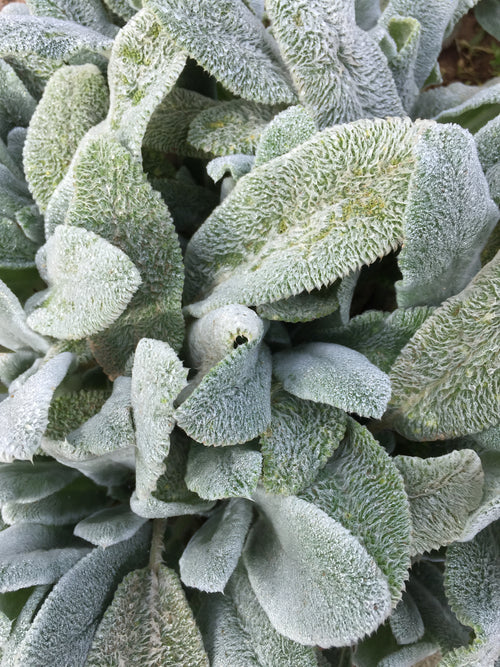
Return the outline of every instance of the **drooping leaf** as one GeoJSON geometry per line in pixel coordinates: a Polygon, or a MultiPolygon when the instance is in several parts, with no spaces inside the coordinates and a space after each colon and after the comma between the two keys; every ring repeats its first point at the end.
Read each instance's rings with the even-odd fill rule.
{"type": "Polygon", "coordinates": [[[119,506],[107,509],[101,510],[83,519],[75,526],[74,533],[77,536],[97,546],[106,548],[110,546],[131,538],[146,521],[134,513],[125,505],[119,505],[119,506]]]}
{"type": "Polygon", "coordinates": [[[89,667],[99,667],[104,664],[121,664],[172,667],[208,667],[208,661],[199,632],[178,577],[175,572],[160,564],[153,569],[149,567],[129,573],[120,585],[98,628],[85,664],[89,667]]]}
{"type": "Polygon", "coordinates": [[[439,114],[435,116],[435,119],[442,123],[457,123],[471,132],[475,133],[491,120],[496,118],[500,111],[500,83],[480,86],[474,94],[455,106],[442,110],[439,114]]]}
{"type": "Polygon", "coordinates": [[[402,106],[385,56],[371,36],[355,24],[354,0],[347,2],[330,2],[326,0],[267,0],[266,5],[273,31],[299,92],[299,99],[313,114],[320,129],[336,124],[350,122],[362,118],[396,116],[402,115],[402,106]]]}
{"type": "Polygon", "coordinates": [[[223,594],[200,595],[202,601],[196,617],[202,633],[205,645],[212,667],[225,667],[229,665],[239,665],[247,667],[274,667],[286,665],[296,667],[316,667],[320,664],[316,657],[314,649],[296,643],[276,632],[255,596],[244,568],[239,564],[223,594]]]}
{"type": "Polygon", "coordinates": [[[0,464],[0,504],[12,501],[19,503],[30,503],[46,497],[65,487],[79,475],[76,471],[66,468],[52,461],[45,461],[41,460],[34,463],[18,461],[8,464],[0,464]]]}
{"type": "Polygon", "coordinates": [[[446,86],[442,86],[428,89],[421,93],[414,106],[412,112],[412,118],[435,118],[442,112],[460,105],[464,102],[472,97],[480,90],[480,86],[474,85],[468,85],[457,81],[446,86]]]}
{"type": "Polygon", "coordinates": [[[311,137],[316,133],[317,129],[314,120],[312,116],[305,107],[297,105],[289,108],[276,115],[266,127],[262,130],[256,152],[256,166],[259,166],[270,160],[285,154],[311,137]]]}
{"type": "Polygon", "coordinates": [[[64,176],[74,153],[80,141],[90,128],[103,120],[107,113],[109,97],[105,79],[97,67],[90,65],[62,67],[53,74],[46,86],[41,100],[31,120],[24,149],[24,166],[27,180],[35,200],[42,211],[46,209],[49,199],[64,176]]]}
{"type": "Polygon", "coordinates": [[[29,369],[34,363],[38,356],[33,350],[20,350],[14,353],[0,353],[0,381],[7,387],[19,376],[29,369]]]}
{"type": "Polygon", "coordinates": [[[204,109],[191,121],[187,139],[190,144],[199,150],[219,156],[242,153],[247,154],[254,154],[262,131],[277,112],[277,108],[266,106],[245,100],[231,100],[204,109]]]}
{"type": "Polygon", "coordinates": [[[32,201],[26,183],[21,179],[16,178],[5,165],[1,164],[0,169],[1,180],[0,181],[0,209],[3,215],[14,218],[16,213],[25,207],[31,205],[32,201]]]}
{"type": "Polygon", "coordinates": [[[72,21],[43,17],[36,17],[29,15],[0,17],[0,57],[16,68],[31,93],[36,96],[40,95],[50,76],[62,65],[75,65],[92,63],[104,70],[106,65],[106,56],[112,44],[112,39],[72,21]]]}
{"type": "Polygon", "coordinates": [[[175,416],[178,424],[191,438],[208,446],[227,446],[246,442],[256,437],[269,425],[270,417],[271,356],[267,347],[257,339],[239,345],[208,372],[190,395],[177,410],[175,416]]]}
{"type": "Polygon", "coordinates": [[[38,352],[44,353],[48,350],[49,346],[47,341],[28,327],[26,323],[26,315],[18,299],[15,295],[4,282],[0,280],[0,345],[8,349],[17,350],[24,348],[30,348],[38,352]]]}
{"type": "Polygon", "coordinates": [[[339,295],[340,281],[335,281],[332,285],[320,289],[316,289],[270,303],[257,305],[257,310],[258,314],[265,319],[289,322],[304,322],[327,316],[339,308],[339,295]]]}
{"type": "Polygon", "coordinates": [[[498,302],[500,257],[500,252],[460,294],[449,299],[430,316],[404,348],[394,363],[391,371],[392,397],[388,415],[397,430],[408,438],[418,440],[431,440],[457,437],[480,431],[499,422],[498,385],[500,378],[498,363],[499,338],[498,309],[494,306],[498,302]]]}
{"type": "Polygon", "coordinates": [[[271,414],[271,423],[260,439],[263,462],[262,482],[265,489],[272,493],[296,494],[313,482],[319,470],[323,467],[339,445],[345,433],[346,419],[344,412],[329,405],[307,401],[281,391],[272,395],[271,414]]]}
{"type": "Polygon", "coordinates": [[[244,551],[244,559],[253,591],[275,629],[286,637],[303,644],[316,645],[323,647],[346,645],[353,643],[374,630],[387,616],[391,607],[388,582],[376,563],[350,531],[313,504],[293,496],[271,496],[260,491],[255,497],[262,514],[251,530],[244,551]]]}
{"type": "Polygon", "coordinates": [[[366,428],[349,418],[346,440],[309,488],[299,494],[300,497],[315,505],[350,531],[363,545],[388,580],[393,606],[399,601],[410,562],[410,538],[411,528],[410,509],[402,478],[395,465],[382,446],[377,442],[366,428]]]}
{"type": "Polygon", "coordinates": [[[454,542],[461,536],[467,521],[473,511],[477,509],[483,494],[483,472],[480,459],[474,451],[465,449],[443,456],[424,459],[418,457],[396,456],[394,461],[405,481],[405,487],[409,498],[412,521],[412,555],[420,554],[454,542]]]}
{"type": "Polygon", "coordinates": [[[255,160],[254,156],[237,153],[216,158],[210,161],[207,166],[207,173],[215,183],[222,179],[228,173],[235,182],[240,178],[251,171],[254,165],[255,160]]]}
{"type": "Polygon", "coordinates": [[[222,0],[215,8],[211,0],[199,0],[196,4],[186,3],[180,6],[174,2],[159,0],[147,0],[146,5],[153,10],[177,43],[205,69],[234,94],[246,99],[266,104],[291,103],[296,99],[286,70],[280,60],[277,47],[273,39],[258,19],[243,3],[236,0],[222,0]]]}
{"type": "Polygon", "coordinates": [[[262,455],[248,444],[219,448],[206,447],[197,443],[192,443],[190,448],[185,477],[187,487],[201,498],[208,500],[215,500],[234,497],[251,497],[256,488],[261,474],[262,464],[262,455]]]}
{"type": "Polygon", "coordinates": [[[474,137],[478,153],[479,159],[483,168],[486,173],[500,161],[499,153],[500,149],[500,115],[490,121],[476,133],[474,137]]]}
{"type": "Polygon", "coordinates": [[[343,346],[331,343],[309,343],[275,354],[273,362],[273,372],[282,383],[286,391],[300,398],[330,405],[363,416],[381,417],[385,411],[391,392],[389,377],[372,364],[360,353],[343,346]]]}
{"type": "Polygon", "coordinates": [[[11,121],[12,125],[21,126],[27,126],[35,110],[37,103],[25,86],[17,74],[13,67],[4,60],[0,58],[0,108],[8,117],[11,121]]]}
{"type": "Polygon", "coordinates": [[[42,437],[48,422],[49,407],[55,390],[64,378],[72,362],[73,356],[67,352],[58,355],[48,361],[21,386],[15,393],[11,394],[0,403],[0,460],[4,462],[10,462],[15,459],[32,460],[33,456],[41,444],[42,437]]]}
{"type": "Polygon", "coordinates": [[[146,500],[155,489],[159,477],[165,470],[164,459],[168,455],[170,446],[170,434],[174,426],[174,400],[186,384],[187,372],[171,347],[165,342],[149,339],[142,339],[136,348],[132,373],[132,384],[131,393],[137,445],[136,460],[136,492],[138,500],[146,500]]]}
{"type": "Polygon", "coordinates": [[[100,0],[26,0],[31,15],[36,16],[45,16],[63,20],[72,21],[114,38],[118,28],[110,22],[108,13],[100,0]]]}
{"type": "Polygon", "coordinates": [[[81,558],[87,554],[89,550],[82,542],[73,538],[71,532],[57,527],[38,524],[20,524],[3,529],[0,550],[0,592],[17,590],[35,585],[54,583],[81,558]]]}
{"type": "Polygon", "coordinates": [[[179,561],[180,575],[182,582],[186,585],[207,592],[223,592],[239,560],[243,546],[253,515],[252,504],[248,501],[240,498],[231,500],[226,504],[217,509],[201,528],[197,530],[187,545],[179,561]]]}
{"type": "Polygon", "coordinates": [[[70,664],[76,667],[83,667],[101,616],[111,601],[115,588],[125,574],[135,567],[143,566],[146,559],[150,532],[149,526],[144,526],[131,539],[111,546],[106,549],[96,548],[63,576],[47,597],[19,648],[16,657],[18,664],[49,664],[59,667],[70,664]],[[65,623],[61,625],[61,618],[65,618],[65,623]]]}
{"type": "Polygon", "coordinates": [[[500,518],[500,452],[494,451],[486,452],[481,455],[481,461],[484,473],[484,481],[483,494],[479,505],[475,512],[470,515],[466,523],[463,533],[457,541],[461,542],[471,540],[476,534],[484,529],[489,525],[500,518]]]}
{"type": "Polygon", "coordinates": [[[108,76],[111,94],[109,120],[111,128],[116,131],[119,139],[132,153],[135,157],[140,159],[142,140],[149,121],[155,109],[172,88],[185,65],[187,54],[178,48],[168,33],[158,21],[151,9],[145,8],[137,13],[120,32],[114,42],[108,70],[108,76]]]}
{"type": "Polygon", "coordinates": [[[389,619],[390,628],[396,640],[400,645],[411,644],[422,638],[424,634],[424,627],[421,615],[412,597],[404,590],[401,599],[391,615],[389,619]]]}
{"type": "Polygon", "coordinates": [[[115,321],[126,308],[142,281],[140,272],[124,252],[93,232],[82,228],[59,226],[47,242],[37,254],[38,269],[43,265],[50,288],[48,295],[38,308],[27,319],[29,326],[40,333],[62,339],[77,340],[101,331],[115,321]]]}
{"type": "Polygon", "coordinates": [[[478,22],[481,26],[484,29],[498,40],[500,40],[500,11],[495,0],[481,0],[475,8],[475,16],[478,22]]]}
{"type": "Polygon", "coordinates": [[[12,631],[6,644],[2,646],[1,662],[0,663],[1,667],[7,667],[14,664],[16,651],[29,629],[33,619],[43,601],[50,589],[50,585],[41,585],[35,587],[16,619],[12,631]]]}

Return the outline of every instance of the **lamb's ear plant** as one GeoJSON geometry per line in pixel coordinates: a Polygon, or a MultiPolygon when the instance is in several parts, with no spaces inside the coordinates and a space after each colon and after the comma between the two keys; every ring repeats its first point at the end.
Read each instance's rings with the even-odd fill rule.
{"type": "Polygon", "coordinates": [[[0,402],[0,666],[330,667],[499,666],[500,647],[500,307],[499,209],[500,201],[500,83],[440,86],[438,59],[443,41],[472,6],[484,28],[494,34],[499,24],[493,0],[421,0],[269,0],[27,0],[0,11],[0,379],[5,389],[0,402]]]}

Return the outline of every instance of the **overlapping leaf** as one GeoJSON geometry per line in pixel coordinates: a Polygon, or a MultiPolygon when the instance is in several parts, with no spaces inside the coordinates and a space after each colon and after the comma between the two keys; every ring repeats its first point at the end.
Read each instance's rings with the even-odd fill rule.
{"type": "Polygon", "coordinates": [[[42,337],[30,329],[26,323],[26,315],[17,297],[2,280],[0,283],[0,312],[1,316],[0,325],[0,344],[8,349],[17,350],[24,348],[31,348],[38,352],[46,352],[49,346],[48,342],[42,337]]]}
{"type": "Polygon", "coordinates": [[[37,103],[16,73],[13,67],[4,60],[0,58],[0,108],[7,116],[12,125],[27,126],[35,110],[37,103]]]}
{"type": "Polygon", "coordinates": [[[131,511],[126,505],[120,505],[116,507],[101,510],[83,519],[75,526],[74,533],[77,536],[97,546],[100,546],[105,548],[131,538],[146,521],[131,511]]]}
{"type": "Polygon", "coordinates": [[[110,22],[108,13],[100,0],[27,0],[27,5],[32,16],[43,16],[72,21],[114,38],[118,28],[110,22]]]}
{"type": "Polygon", "coordinates": [[[305,107],[297,105],[288,108],[275,116],[262,132],[260,138],[256,151],[256,167],[288,152],[308,139],[315,133],[317,129],[312,116],[305,107]]]}
{"type": "Polygon", "coordinates": [[[19,461],[6,465],[0,465],[0,504],[11,501],[28,503],[36,501],[58,491],[66,486],[78,476],[77,472],[62,466],[52,461],[45,461],[41,460],[34,463],[19,461]]]}

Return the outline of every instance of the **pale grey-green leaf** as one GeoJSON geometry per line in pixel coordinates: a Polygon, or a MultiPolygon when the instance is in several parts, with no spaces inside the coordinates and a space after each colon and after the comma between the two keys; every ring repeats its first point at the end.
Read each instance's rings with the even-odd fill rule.
{"type": "Polygon", "coordinates": [[[13,350],[18,350],[24,348],[30,348],[38,352],[46,353],[49,347],[49,343],[43,338],[28,327],[26,323],[26,315],[18,299],[15,295],[4,282],[0,280],[0,344],[4,347],[13,350]]]}
{"type": "Polygon", "coordinates": [[[8,641],[2,648],[1,660],[0,663],[1,667],[10,667],[14,662],[16,651],[30,627],[31,623],[41,604],[50,589],[50,585],[36,586],[23,607],[16,620],[8,641]]]}
{"type": "Polygon", "coordinates": [[[82,228],[59,226],[37,255],[37,264],[46,266],[46,272],[50,288],[48,296],[28,318],[29,326],[40,333],[63,339],[77,340],[96,333],[108,327],[123,313],[142,281],[139,271],[124,252],[97,234],[82,228]]]}
{"type": "Polygon", "coordinates": [[[255,498],[263,515],[251,529],[244,551],[244,560],[253,590],[275,629],[286,637],[303,644],[316,645],[323,647],[349,645],[371,632],[390,614],[391,598],[387,580],[376,563],[350,531],[312,504],[294,496],[271,496],[260,491],[255,498]]]}
{"type": "Polygon", "coordinates": [[[223,178],[225,174],[230,174],[232,178],[236,181],[243,176],[251,171],[254,165],[255,160],[254,156],[236,153],[231,155],[219,157],[212,160],[207,164],[207,172],[214,182],[217,182],[223,178]]]}
{"type": "Polygon", "coordinates": [[[411,114],[412,118],[434,118],[444,111],[456,107],[475,95],[481,88],[476,85],[469,85],[456,81],[446,86],[442,86],[428,89],[421,93],[414,106],[411,114]]]}
{"type": "Polygon", "coordinates": [[[411,644],[422,638],[424,634],[424,626],[422,618],[412,597],[405,591],[403,591],[402,597],[388,620],[392,632],[399,645],[411,644]]]}
{"type": "Polygon", "coordinates": [[[415,80],[415,70],[418,60],[421,32],[421,24],[417,19],[410,17],[399,17],[395,16],[387,23],[387,37],[393,40],[394,53],[388,54],[389,64],[401,101],[406,112],[410,112],[418,96],[419,90],[415,80]]]}
{"type": "Polygon", "coordinates": [[[439,122],[446,123],[454,122],[469,130],[471,133],[475,133],[489,121],[497,117],[500,112],[500,81],[497,77],[486,84],[478,88],[476,93],[456,106],[442,111],[435,117],[439,122]]]}
{"type": "Polygon", "coordinates": [[[20,503],[30,503],[50,495],[66,486],[78,476],[77,472],[62,466],[53,461],[38,460],[34,463],[18,461],[8,464],[0,464],[0,504],[13,501],[20,503]]]}
{"type": "Polygon", "coordinates": [[[218,448],[206,447],[197,443],[192,443],[190,448],[186,471],[185,481],[188,488],[202,498],[208,500],[215,500],[234,497],[251,497],[257,486],[262,471],[262,455],[250,445],[235,445],[230,447],[218,448]]]}
{"type": "Polygon", "coordinates": [[[379,0],[355,0],[355,13],[356,23],[364,30],[369,30],[375,26],[380,15],[380,4],[379,0]]]}
{"type": "Polygon", "coordinates": [[[180,575],[182,582],[186,585],[207,592],[223,592],[229,579],[237,565],[253,515],[252,503],[243,499],[233,499],[216,510],[208,520],[196,532],[187,545],[179,561],[180,575]]]}
{"type": "Polygon", "coordinates": [[[85,26],[114,38],[119,29],[110,22],[108,13],[100,0],[26,0],[27,5],[32,16],[45,16],[75,22],[81,25],[85,26]]]}
{"type": "Polygon", "coordinates": [[[471,540],[474,536],[496,520],[500,519],[500,452],[496,451],[486,452],[481,455],[481,461],[484,473],[484,481],[483,494],[478,508],[469,517],[463,532],[457,541],[462,542],[471,540]]]}
{"type": "Polygon", "coordinates": [[[475,16],[478,22],[481,26],[483,28],[498,40],[500,40],[500,9],[496,0],[481,0],[475,8],[475,16]]]}
{"type": "Polygon", "coordinates": [[[22,126],[27,126],[35,110],[37,103],[14,70],[5,60],[0,59],[0,108],[8,117],[12,121],[13,125],[22,126]]]}
{"type": "Polygon", "coordinates": [[[101,510],[81,520],[74,528],[74,534],[79,537],[97,546],[105,548],[131,538],[140,528],[144,524],[145,520],[134,513],[125,505],[119,505],[119,506],[107,509],[101,510]]]}
{"type": "Polygon", "coordinates": [[[42,437],[48,423],[48,417],[49,407],[55,390],[64,378],[73,360],[73,355],[65,352],[49,360],[16,391],[0,403],[0,461],[10,462],[16,459],[31,460],[41,443],[42,437]]]}
{"type": "Polygon", "coordinates": [[[288,152],[314,135],[317,130],[313,117],[305,107],[297,105],[288,108],[276,115],[266,127],[262,130],[256,150],[256,160],[255,165],[259,166],[288,152]]]}
{"type": "Polygon", "coordinates": [[[104,665],[140,665],[146,667],[160,666],[167,667],[208,667],[208,661],[199,631],[177,575],[174,571],[161,564],[154,568],[146,568],[134,571],[127,575],[119,586],[97,630],[85,665],[89,667],[100,667],[104,665]]]}
{"type": "Polygon", "coordinates": [[[125,21],[127,21],[133,17],[136,12],[137,8],[133,6],[133,3],[128,0],[103,0],[104,3],[112,13],[125,21]]]}
{"type": "Polygon", "coordinates": [[[390,382],[388,376],[368,361],[363,355],[356,351],[343,346],[331,343],[308,343],[277,353],[273,361],[273,372],[282,383],[286,391],[303,399],[328,404],[348,412],[352,412],[362,416],[381,417],[385,411],[391,392],[390,382]]]}
{"type": "Polygon", "coordinates": [[[332,285],[318,289],[314,289],[309,292],[306,291],[296,295],[270,303],[257,305],[257,312],[263,319],[290,322],[306,322],[329,315],[339,308],[339,289],[342,281],[335,281],[332,285]]]}
{"type": "Polygon", "coordinates": [[[0,353],[0,381],[7,387],[19,376],[29,369],[34,363],[38,356],[35,352],[31,350],[22,349],[13,353],[0,353]]]}
{"type": "Polygon", "coordinates": [[[490,121],[476,133],[474,137],[478,153],[479,159],[483,168],[486,173],[500,162],[500,114],[490,121]]]}
{"type": "Polygon", "coordinates": [[[444,456],[422,459],[418,457],[396,456],[394,461],[403,477],[410,504],[412,523],[412,556],[436,549],[451,543],[460,538],[469,517],[478,507],[482,498],[484,476],[479,456],[471,449],[463,449],[444,456]]]}

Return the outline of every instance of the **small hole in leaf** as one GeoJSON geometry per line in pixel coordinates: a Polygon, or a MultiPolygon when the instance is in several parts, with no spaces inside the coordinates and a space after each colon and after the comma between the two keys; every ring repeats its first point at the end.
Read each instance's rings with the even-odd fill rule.
{"type": "Polygon", "coordinates": [[[233,348],[235,349],[239,346],[244,344],[248,342],[248,339],[244,336],[238,335],[233,342],[233,348]]]}

